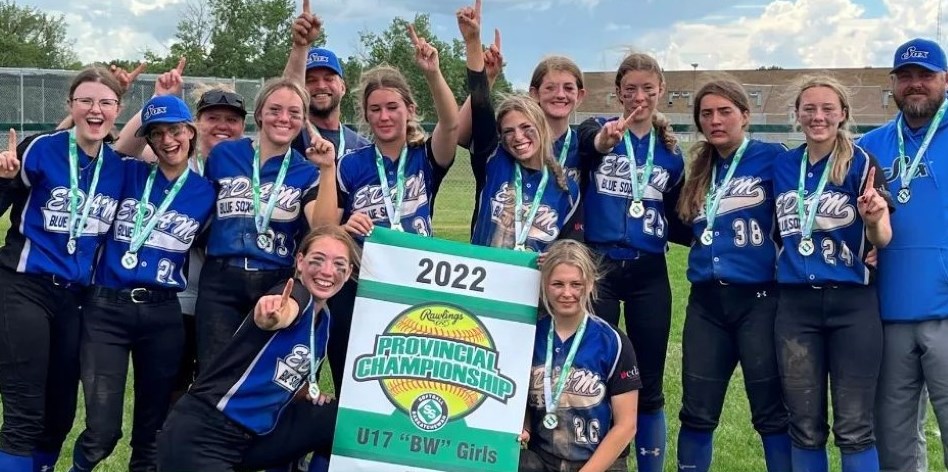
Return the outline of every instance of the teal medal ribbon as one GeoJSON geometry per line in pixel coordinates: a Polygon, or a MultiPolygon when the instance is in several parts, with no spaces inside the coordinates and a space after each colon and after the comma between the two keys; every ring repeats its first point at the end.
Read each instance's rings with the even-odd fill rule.
{"type": "MultiPolygon", "coordinates": [[[[339,137],[339,142],[338,146],[336,150],[336,162],[344,155],[345,151],[345,133],[344,126],[340,122],[339,137]]],[[[314,126],[310,129],[322,138],[322,136],[318,129],[314,126]]]]}
{"type": "Polygon", "coordinates": [[[804,256],[808,256],[813,254],[815,250],[815,245],[811,237],[818,207],[820,202],[820,198],[825,188],[828,179],[829,171],[833,164],[833,155],[828,158],[816,189],[812,195],[808,207],[805,202],[805,188],[806,172],[808,161],[808,149],[805,149],[803,155],[800,166],[800,170],[797,193],[797,212],[801,222],[801,240],[798,247],[799,253],[804,256]]]}
{"type": "MultiPolygon", "coordinates": [[[[308,375],[308,393],[311,399],[315,401],[319,397],[320,392],[317,375],[319,367],[325,358],[325,356],[317,360],[315,357],[316,346],[315,341],[315,335],[316,331],[315,326],[319,313],[315,312],[314,311],[312,323],[310,325],[310,341],[309,339],[310,349],[309,355],[310,369],[308,375]]],[[[327,345],[323,347],[328,350],[328,336],[327,339],[327,345]]]]}
{"type": "Polygon", "coordinates": [[[708,192],[705,200],[706,228],[702,233],[700,239],[701,243],[708,246],[712,245],[713,239],[713,228],[720,202],[727,189],[749,143],[749,139],[745,137],[742,143],[736,152],[722,182],[718,185],[716,184],[717,176],[717,170],[713,163],[711,167],[712,173],[708,192]]]}
{"type": "Polygon", "coordinates": [[[291,161],[292,148],[288,149],[284,156],[277,176],[271,187],[269,199],[265,210],[261,213],[260,204],[261,194],[260,171],[260,149],[258,145],[255,149],[253,160],[252,187],[254,221],[257,232],[256,244],[262,250],[272,253],[273,233],[269,228],[269,223],[286,176],[287,171],[291,161]]]}
{"type": "Polygon", "coordinates": [[[645,213],[645,208],[642,200],[650,180],[654,165],[654,153],[656,137],[654,127],[650,130],[649,137],[649,146],[644,169],[641,177],[639,177],[638,170],[633,147],[631,141],[631,132],[627,130],[623,135],[624,142],[628,159],[630,163],[630,172],[632,191],[632,200],[628,212],[631,217],[636,218],[641,218],[645,213]]]}
{"type": "Polygon", "coordinates": [[[106,144],[100,142],[100,148],[96,161],[91,182],[84,203],[81,215],[79,215],[79,203],[81,199],[78,180],[78,148],[75,127],[68,132],[68,150],[70,186],[69,193],[69,238],[66,246],[67,254],[74,255],[77,249],[77,241],[84,229],[90,212],[104,159],[103,155],[106,144]]]}
{"type": "Polygon", "coordinates": [[[386,174],[384,164],[384,158],[380,152],[378,146],[375,147],[377,171],[380,182],[382,198],[385,205],[391,229],[398,231],[404,231],[401,222],[401,208],[405,192],[405,167],[407,159],[407,152],[408,150],[407,145],[402,148],[398,161],[396,177],[396,187],[394,190],[396,194],[393,201],[392,194],[393,190],[390,186],[386,174]]]}
{"type": "Polygon", "coordinates": [[[543,380],[544,396],[546,411],[543,420],[543,426],[551,430],[557,428],[558,422],[556,412],[577,352],[586,328],[589,315],[585,312],[574,336],[573,342],[561,368],[559,376],[554,390],[552,379],[553,365],[553,350],[555,327],[555,317],[551,317],[551,323],[547,338],[547,344],[543,380]]]}
{"type": "Polygon", "coordinates": [[[521,218],[523,202],[522,175],[521,166],[518,162],[514,162],[515,172],[515,207],[514,212],[515,234],[515,250],[520,251],[526,251],[525,243],[531,229],[537,213],[548,182],[549,174],[549,170],[546,165],[542,165],[542,176],[533,197],[529,210],[523,219],[521,218]]]}
{"type": "Polygon", "coordinates": [[[930,124],[922,143],[911,162],[910,166],[906,170],[905,165],[905,145],[902,127],[906,126],[904,122],[904,115],[896,125],[899,151],[898,159],[900,164],[900,189],[897,195],[897,201],[902,204],[907,204],[911,197],[910,185],[917,171],[921,159],[927,150],[936,131],[948,108],[948,99],[944,99],[930,124]]]}
{"type": "Polygon", "coordinates": [[[186,181],[190,172],[190,168],[186,166],[184,171],[177,179],[155,212],[149,220],[148,224],[143,226],[143,220],[149,204],[152,187],[158,171],[158,165],[153,165],[145,185],[142,197],[137,204],[135,220],[128,249],[121,259],[122,266],[128,270],[134,269],[138,263],[137,253],[145,243],[164,213],[174,200],[186,181]]]}
{"type": "Polygon", "coordinates": [[[565,166],[565,164],[572,139],[574,131],[570,128],[568,128],[565,139],[558,158],[558,162],[561,166],[565,166]]]}

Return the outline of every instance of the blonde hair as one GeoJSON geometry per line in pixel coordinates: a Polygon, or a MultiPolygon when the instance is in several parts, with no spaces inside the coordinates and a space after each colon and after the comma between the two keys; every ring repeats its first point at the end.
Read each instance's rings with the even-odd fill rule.
{"type": "Polygon", "coordinates": [[[564,170],[558,161],[554,158],[553,149],[554,140],[552,136],[553,132],[541,108],[531,97],[520,94],[511,94],[503,97],[502,102],[498,105],[496,123],[498,134],[502,133],[501,124],[507,114],[514,111],[522,113],[538,131],[539,144],[538,149],[543,165],[553,172],[558,186],[565,191],[569,190],[564,170]]]}
{"type": "MultiPolygon", "coordinates": [[[[696,143],[689,149],[690,159],[688,165],[687,177],[681,191],[677,211],[683,221],[690,222],[697,216],[705,202],[707,191],[711,182],[711,172],[715,147],[705,139],[696,143]]],[[[705,84],[696,92],[693,108],[693,117],[697,129],[704,134],[700,121],[701,103],[704,97],[708,95],[714,95],[719,96],[729,101],[742,113],[749,113],[750,109],[748,96],[742,85],[732,78],[728,77],[721,77],[705,84]]]]}
{"type": "MultiPolygon", "coordinates": [[[[625,57],[618,67],[615,79],[616,94],[620,95],[621,80],[629,72],[637,71],[652,72],[658,77],[660,86],[664,86],[665,80],[663,72],[656,59],[646,53],[632,52],[625,57]]],[[[657,110],[653,112],[652,121],[652,126],[656,131],[658,136],[669,151],[675,153],[678,149],[678,141],[672,129],[670,120],[657,110]]]]}
{"type": "Polygon", "coordinates": [[[836,137],[835,145],[831,155],[833,159],[833,165],[830,171],[829,178],[835,185],[842,185],[849,171],[854,153],[854,145],[850,128],[851,116],[850,95],[847,89],[836,79],[828,74],[807,75],[801,78],[796,88],[797,92],[794,104],[794,108],[799,117],[801,96],[806,90],[817,87],[824,87],[833,91],[839,99],[843,114],[843,119],[839,122],[836,137]]]}
{"type": "Polygon", "coordinates": [[[541,301],[549,314],[554,315],[550,305],[547,292],[547,285],[554,269],[562,264],[570,265],[579,269],[587,288],[580,300],[580,304],[588,313],[593,313],[593,303],[598,297],[597,284],[601,276],[597,261],[587,247],[582,243],[568,239],[556,241],[547,247],[546,255],[541,268],[541,301]]]}
{"type": "Polygon", "coordinates": [[[584,89],[584,80],[582,72],[576,63],[568,57],[555,55],[546,57],[538,63],[533,72],[529,86],[532,89],[539,89],[542,84],[544,78],[550,73],[555,71],[566,72],[574,76],[577,86],[580,90],[584,89]]]}
{"type": "MultiPolygon", "coordinates": [[[[286,88],[301,98],[304,112],[308,109],[310,99],[309,95],[297,81],[285,78],[277,77],[266,81],[261,89],[255,99],[254,114],[254,121],[258,128],[262,128],[261,112],[270,96],[277,91],[286,88]]],[[[304,121],[303,126],[306,126],[304,121]]]]}
{"type": "MultiPolygon", "coordinates": [[[[367,105],[368,99],[372,92],[381,89],[391,89],[400,95],[406,107],[415,108],[416,104],[409,85],[403,74],[395,68],[385,65],[380,65],[362,73],[359,88],[361,92],[361,115],[367,125],[367,105]]],[[[406,142],[408,146],[423,145],[427,138],[427,134],[422,127],[418,117],[413,111],[408,118],[406,129],[406,142]]]]}

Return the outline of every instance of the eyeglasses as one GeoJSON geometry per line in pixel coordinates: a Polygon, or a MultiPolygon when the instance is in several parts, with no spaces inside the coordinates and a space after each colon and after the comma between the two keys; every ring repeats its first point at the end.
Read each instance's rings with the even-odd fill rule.
{"type": "Polygon", "coordinates": [[[213,106],[230,106],[245,111],[245,107],[243,97],[236,93],[219,90],[213,90],[203,93],[197,105],[198,110],[213,106]]]}
{"type": "Polygon", "coordinates": [[[173,138],[177,138],[181,134],[184,129],[184,125],[180,124],[175,124],[162,129],[154,129],[148,132],[147,138],[150,142],[159,143],[163,140],[166,135],[169,135],[173,138]]]}
{"type": "Polygon", "coordinates": [[[80,97],[78,98],[72,98],[71,102],[79,108],[85,110],[90,110],[97,103],[100,109],[104,111],[113,111],[117,109],[120,103],[119,99],[99,99],[97,102],[95,99],[88,97],[80,97]]]}

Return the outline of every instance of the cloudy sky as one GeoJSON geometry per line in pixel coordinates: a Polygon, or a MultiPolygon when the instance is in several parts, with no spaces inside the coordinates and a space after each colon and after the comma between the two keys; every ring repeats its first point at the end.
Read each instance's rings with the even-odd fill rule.
{"type": "MultiPolygon", "coordinates": [[[[570,55],[585,70],[614,70],[624,52],[632,48],[653,53],[667,69],[691,69],[691,63],[698,63],[700,70],[746,68],[774,65],[785,67],[845,67],[886,66],[899,43],[916,36],[936,37],[939,0],[748,0],[726,1],[692,0],[484,0],[484,40],[489,41],[493,27],[501,28],[508,76],[515,86],[524,87],[536,62],[549,53],[570,55]]],[[[113,58],[137,59],[147,47],[164,53],[173,38],[178,19],[190,0],[22,0],[18,2],[65,16],[70,39],[83,62],[113,58]]],[[[395,16],[410,18],[417,12],[429,12],[437,34],[442,38],[459,37],[453,11],[464,5],[463,0],[312,0],[314,11],[323,18],[330,46],[341,56],[359,55],[358,31],[382,31],[395,16]]]]}

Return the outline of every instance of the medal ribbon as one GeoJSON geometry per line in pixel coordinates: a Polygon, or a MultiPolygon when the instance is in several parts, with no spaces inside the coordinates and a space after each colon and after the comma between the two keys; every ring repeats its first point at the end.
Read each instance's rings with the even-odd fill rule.
{"type": "Polygon", "coordinates": [[[137,204],[136,215],[129,246],[129,253],[136,254],[146,241],[159,221],[161,217],[174,200],[186,181],[190,172],[190,168],[186,166],[184,171],[177,179],[172,187],[162,201],[155,213],[144,228],[142,224],[150,199],[150,195],[159,165],[153,165],[150,173],[145,185],[142,197],[137,204]]]}
{"type": "Polygon", "coordinates": [[[558,161],[561,166],[565,166],[565,163],[572,139],[574,133],[572,129],[568,128],[564,142],[559,155],[558,161]]]}
{"type": "Polygon", "coordinates": [[[716,166],[712,165],[712,174],[708,192],[705,203],[707,230],[712,230],[716,217],[720,202],[749,143],[749,139],[745,137],[742,143],[736,152],[729,168],[726,173],[724,178],[720,185],[716,186],[717,174],[716,166]]]}
{"type": "Polygon", "coordinates": [[[69,176],[70,181],[69,202],[70,217],[69,222],[69,240],[75,240],[79,238],[84,228],[92,206],[91,202],[94,197],[104,159],[103,154],[106,144],[101,142],[91,182],[86,197],[81,215],[77,222],[78,209],[80,197],[78,178],[78,148],[75,127],[68,132],[69,176]]]}
{"type": "Polygon", "coordinates": [[[521,219],[523,202],[522,177],[521,165],[515,162],[515,209],[514,213],[515,233],[515,247],[521,247],[525,242],[531,229],[548,182],[549,172],[547,165],[543,165],[541,179],[534,194],[529,210],[525,217],[521,219]]]}
{"type": "Polygon", "coordinates": [[[801,235],[802,239],[809,239],[812,233],[820,198],[825,188],[828,179],[829,171],[833,164],[833,155],[828,158],[818,184],[808,208],[805,208],[805,190],[806,172],[808,160],[808,149],[805,149],[803,155],[800,166],[800,170],[797,193],[797,209],[798,215],[801,221],[801,235]]]}
{"type": "Polygon", "coordinates": [[[905,163],[901,159],[905,154],[905,145],[902,127],[906,126],[904,122],[904,114],[897,125],[897,131],[899,158],[901,168],[900,177],[901,189],[907,189],[913,179],[922,158],[930,144],[936,131],[948,108],[948,99],[944,99],[942,103],[932,120],[920,146],[911,162],[909,168],[905,170],[905,163]]]}
{"type": "Polygon", "coordinates": [[[567,379],[579,346],[585,331],[589,315],[585,312],[574,336],[572,345],[562,366],[555,390],[553,390],[552,380],[553,362],[553,351],[555,324],[555,317],[552,317],[550,327],[547,338],[547,345],[545,361],[544,377],[543,381],[545,405],[547,414],[555,414],[560,399],[565,388],[565,384],[567,379]]]}
{"type": "Polygon", "coordinates": [[[656,137],[654,127],[650,130],[649,137],[649,145],[644,170],[640,179],[637,170],[637,163],[635,157],[634,149],[631,142],[631,132],[627,130],[623,135],[624,142],[630,164],[630,174],[632,186],[633,202],[641,202],[650,180],[654,164],[654,153],[656,137]]]}
{"type": "MultiPolygon", "coordinates": [[[[319,367],[325,358],[324,356],[317,360],[315,356],[316,346],[315,342],[316,336],[315,324],[319,313],[314,310],[313,319],[310,328],[310,350],[309,354],[310,368],[308,376],[309,388],[309,392],[318,395],[319,391],[318,386],[317,372],[319,367]]],[[[325,323],[321,323],[319,333],[324,336],[326,343],[324,347],[324,354],[328,348],[328,331],[330,326],[331,320],[328,315],[325,323]]],[[[329,314],[327,308],[327,315],[329,314]]]]}
{"type": "MultiPolygon", "coordinates": [[[[336,160],[338,161],[344,155],[345,149],[345,144],[344,125],[340,124],[339,137],[339,142],[336,150],[337,152],[336,160]]],[[[318,135],[322,138],[322,136],[318,129],[314,125],[310,129],[318,135]]]]}
{"type": "Polygon", "coordinates": [[[284,182],[291,159],[292,148],[288,149],[284,157],[276,179],[273,183],[270,191],[270,195],[265,212],[261,215],[260,208],[261,187],[260,180],[260,149],[258,145],[255,149],[253,160],[252,186],[253,206],[255,216],[254,221],[258,235],[267,233],[271,216],[276,204],[280,190],[284,182]]]}
{"type": "Polygon", "coordinates": [[[404,197],[405,189],[405,167],[407,159],[407,145],[402,148],[399,156],[396,177],[396,193],[395,200],[392,199],[392,190],[387,179],[384,164],[384,158],[380,152],[378,146],[375,147],[377,171],[380,182],[382,195],[390,223],[391,229],[401,230],[401,208],[404,197]]]}

